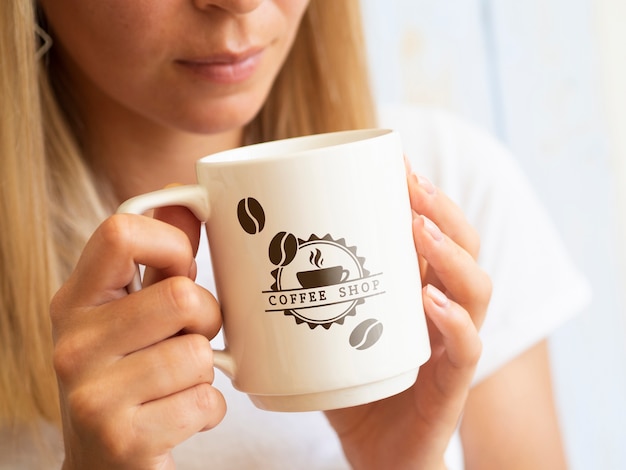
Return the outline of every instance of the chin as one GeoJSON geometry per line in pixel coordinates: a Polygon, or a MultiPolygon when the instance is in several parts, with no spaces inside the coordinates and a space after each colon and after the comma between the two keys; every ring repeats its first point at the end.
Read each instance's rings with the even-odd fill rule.
{"type": "Polygon", "coordinates": [[[176,120],[176,126],[188,132],[198,134],[215,134],[227,132],[242,128],[248,124],[255,118],[262,106],[262,102],[256,106],[251,106],[249,102],[241,106],[206,106],[199,110],[195,113],[191,113],[186,116],[180,116],[176,120]]]}

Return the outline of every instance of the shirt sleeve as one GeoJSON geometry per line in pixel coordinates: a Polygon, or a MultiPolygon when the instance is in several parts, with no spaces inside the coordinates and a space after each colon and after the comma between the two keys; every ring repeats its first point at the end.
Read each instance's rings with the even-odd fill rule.
{"type": "Polygon", "coordinates": [[[556,229],[515,159],[508,150],[487,133],[441,111],[397,107],[381,111],[381,124],[397,129],[401,135],[405,152],[411,161],[413,169],[430,179],[460,206],[471,224],[477,229],[481,238],[481,248],[478,263],[491,276],[493,291],[485,322],[481,330],[483,353],[477,369],[475,382],[482,380],[537,342],[547,337],[561,325],[582,310],[590,301],[590,288],[566,250],[556,229]]]}

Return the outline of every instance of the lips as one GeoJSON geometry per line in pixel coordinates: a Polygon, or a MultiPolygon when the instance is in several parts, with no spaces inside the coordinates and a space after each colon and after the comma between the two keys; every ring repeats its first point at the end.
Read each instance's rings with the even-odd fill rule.
{"type": "Polygon", "coordinates": [[[250,78],[254,73],[260,64],[264,49],[260,48],[252,48],[240,53],[229,52],[214,54],[206,57],[198,58],[177,60],[176,63],[181,66],[200,77],[211,82],[218,84],[235,84],[243,82],[250,78]]]}

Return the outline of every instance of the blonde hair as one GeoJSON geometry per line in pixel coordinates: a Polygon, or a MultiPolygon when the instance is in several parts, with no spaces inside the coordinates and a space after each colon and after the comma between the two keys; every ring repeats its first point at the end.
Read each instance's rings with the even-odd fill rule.
{"type": "MultiPolygon", "coordinates": [[[[62,92],[51,85],[46,62],[35,58],[35,9],[33,0],[9,0],[0,3],[0,147],[0,423],[32,424],[41,419],[60,423],[56,381],[51,362],[52,343],[48,311],[49,300],[72,269],[86,240],[98,224],[112,210],[106,199],[105,185],[94,178],[80,150],[74,119],[62,92]]],[[[374,125],[374,110],[369,90],[358,0],[312,0],[304,17],[292,50],[263,108],[246,129],[245,143],[374,125]]]]}
{"type": "Polygon", "coordinates": [[[301,135],[341,130],[371,127],[375,124],[375,113],[370,92],[364,40],[361,24],[361,13],[358,0],[313,0],[304,16],[290,54],[274,84],[272,92],[260,114],[249,127],[248,139],[253,142],[278,139],[301,135]]]}

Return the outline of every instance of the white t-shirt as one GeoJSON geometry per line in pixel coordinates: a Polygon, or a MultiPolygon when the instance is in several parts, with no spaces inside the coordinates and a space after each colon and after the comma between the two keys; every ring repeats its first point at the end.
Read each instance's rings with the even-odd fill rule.
{"type": "MultiPolygon", "coordinates": [[[[589,288],[572,263],[551,223],[512,156],[489,135],[441,111],[402,107],[392,107],[381,110],[380,125],[399,130],[405,151],[415,171],[426,176],[457,203],[481,236],[481,250],[479,262],[492,278],[493,294],[486,320],[481,331],[483,353],[477,369],[476,382],[491,374],[508,361],[546,336],[584,307],[589,300],[589,288]]],[[[174,450],[177,467],[183,470],[208,469],[344,469],[349,467],[343,456],[339,442],[322,413],[280,413],[263,411],[254,407],[245,395],[234,390],[228,379],[218,371],[215,384],[227,398],[228,412],[222,423],[213,430],[198,434],[174,450]]],[[[37,453],[28,444],[19,451],[1,442],[7,442],[0,430],[0,469],[47,468],[42,466],[14,465],[19,460],[37,453]]],[[[199,273],[198,282],[214,291],[208,250],[204,239],[198,257],[199,273]]],[[[461,446],[457,433],[452,441],[446,459],[450,469],[463,469],[461,446]]],[[[219,349],[223,346],[219,337],[212,344],[219,349]]]]}

